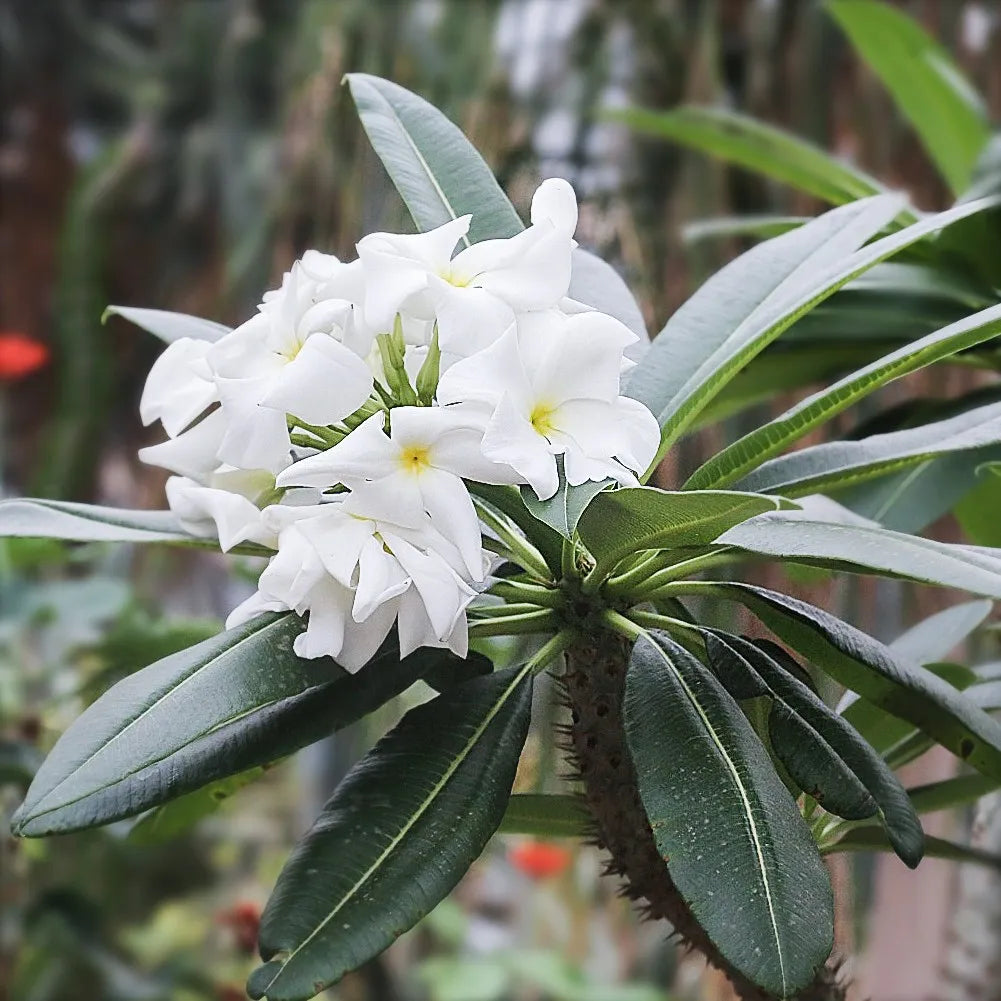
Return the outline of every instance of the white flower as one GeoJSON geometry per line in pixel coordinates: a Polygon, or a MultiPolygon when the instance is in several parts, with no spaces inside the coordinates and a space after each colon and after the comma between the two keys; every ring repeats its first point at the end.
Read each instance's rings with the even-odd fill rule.
{"type": "Polygon", "coordinates": [[[201,482],[219,466],[218,451],[227,430],[227,420],[221,408],[217,408],[187,430],[159,444],[140,449],[138,453],[140,461],[165,468],[179,475],[201,482]]]}
{"type": "Polygon", "coordinates": [[[532,201],[531,227],[513,237],[470,244],[466,238],[471,217],[466,215],[427,233],[414,235],[372,234],[359,241],[358,252],[366,276],[365,313],[367,324],[378,331],[390,331],[396,313],[427,321],[436,320],[441,351],[464,357],[491,344],[511,324],[517,312],[555,307],[566,295],[570,283],[572,239],[577,220],[576,198],[568,182],[553,178],[542,183],[532,201]],[[453,259],[452,253],[460,239],[467,244],[453,259]]]}
{"type": "Polygon", "coordinates": [[[371,658],[397,620],[401,657],[422,646],[445,646],[464,657],[468,642],[465,609],[476,593],[455,571],[455,549],[434,530],[426,513],[401,511],[393,498],[372,485],[325,504],[300,508],[270,507],[264,516],[278,531],[278,552],[259,579],[259,593],[234,611],[227,622],[228,628],[264,610],[285,607],[310,616],[307,631],[295,640],[295,653],[305,657],[332,656],[348,670],[356,671],[371,658]]]}
{"type": "Polygon", "coordinates": [[[623,484],[635,484],[634,472],[644,471],[656,454],[661,434],[655,418],[644,406],[618,394],[623,348],[636,338],[624,325],[604,314],[589,311],[568,316],[551,311],[523,316],[493,346],[453,365],[441,378],[436,396],[442,405],[462,403],[478,411],[484,429],[483,454],[492,461],[512,466],[543,500],[554,495],[559,484],[556,455],[563,454],[566,479],[571,485],[611,477],[623,484]]]}
{"type": "Polygon", "coordinates": [[[373,388],[373,375],[365,360],[372,347],[373,335],[366,329],[352,300],[344,296],[360,294],[361,268],[311,250],[284,277],[282,287],[265,295],[259,313],[210,347],[207,357],[215,375],[220,398],[231,419],[218,453],[221,461],[245,468],[265,468],[277,473],[287,464],[290,445],[286,421],[287,413],[315,425],[335,424],[359,408],[369,397],[373,388]]]}
{"type": "Polygon", "coordinates": [[[277,546],[277,534],[265,523],[258,502],[275,492],[274,475],[264,470],[239,470],[228,467],[221,467],[208,477],[208,486],[187,478],[175,476],[169,478],[165,488],[169,507],[177,516],[183,528],[195,535],[206,537],[217,537],[223,553],[242,542],[254,542],[273,548],[277,546]]]}
{"type": "Polygon", "coordinates": [[[169,436],[176,437],[209,407],[219,399],[211,368],[206,357],[212,342],[182,338],[169,345],[154,363],[147,377],[140,403],[140,416],[145,426],[159,419],[169,436]]]}
{"type": "Polygon", "coordinates": [[[390,411],[391,434],[384,433],[385,413],[374,414],[335,447],[298,461],[278,476],[278,486],[310,486],[324,489],[340,483],[352,488],[375,481],[382,495],[391,498],[400,511],[427,513],[434,528],[457,547],[470,580],[482,581],[485,573],[479,522],[463,477],[486,483],[518,483],[517,473],[484,457],[481,452],[482,432],[463,408],[398,407],[390,411]]]}

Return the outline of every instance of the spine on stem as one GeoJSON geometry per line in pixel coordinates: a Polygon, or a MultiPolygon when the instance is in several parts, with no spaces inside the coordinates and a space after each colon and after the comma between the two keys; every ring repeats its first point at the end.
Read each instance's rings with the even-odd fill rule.
{"type": "MultiPolygon", "coordinates": [[[[567,652],[566,669],[562,679],[572,718],[565,747],[582,783],[584,798],[595,825],[596,844],[609,854],[605,872],[622,878],[624,895],[637,902],[648,917],[669,921],[683,946],[701,952],[710,964],[726,973],[742,1001],[774,1001],[771,996],[746,979],[727,962],[692,913],[672,879],[666,861],[661,858],[640,799],[635,771],[628,751],[622,717],[622,702],[631,644],[626,638],[603,630],[577,639],[567,652]]],[[[836,970],[823,968],[812,985],[798,995],[799,1001],[845,1001],[845,987],[838,982],[836,970]]]]}

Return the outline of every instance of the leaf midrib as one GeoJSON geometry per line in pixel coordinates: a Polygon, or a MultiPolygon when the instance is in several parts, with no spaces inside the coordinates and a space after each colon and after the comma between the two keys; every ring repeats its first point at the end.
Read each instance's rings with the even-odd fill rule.
{"type": "MultiPolygon", "coordinates": [[[[378,88],[373,86],[388,111],[400,130],[445,208],[451,219],[456,221],[459,217],[437,180],[421,150],[411,136],[409,130],[391,102],[378,88]]],[[[467,233],[461,237],[461,241],[467,249],[472,246],[467,233]]]]}
{"type": "Polygon", "coordinates": [[[506,703],[512,693],[531,671],[533,666],[529,663],[522,667],[466,742],[460,754],[456,756],[411,817],[336,905],[317,925],[304,940],[288,954],[261,995],[266,996],[296,956],[309,945],[336,916],[340,911],[362,888],[413,828],[449,782],[459,767],[466,759],[487,728],[506,703]]]}
{"type": "Polygon", "coordinates": [[[782,944],[762,847],[750,802],[739,772],[694,693],[681,673],[674,665],[663,649],[653,639],[647,630],[641,629],[640,633],[657,652],[682,686],[690,702],[698,714],[724,762],[744,806],[748,832],[754,846],[758,869],[767,905],[774,938],[782,985],[783,997],[787,994],[787,978],[782,944]]]}
{"type": "Polygon", "coordinates": [[[285,623],[288,617],[284,615],[274,621],[263,624],[223,649],[209,660],[197,666],[177,684],[163,693],[140,713],[75,767],[37,801],[29,819],[34,819],[71,805],[86,797],[89,793],[68,802],[43,810],[37,808],[51,797],[66,783],[151,712],[175,694],[191,680],[218,661],[223,656],[228,655],[250,640],[258,636],[266,630],[285,623]]]}

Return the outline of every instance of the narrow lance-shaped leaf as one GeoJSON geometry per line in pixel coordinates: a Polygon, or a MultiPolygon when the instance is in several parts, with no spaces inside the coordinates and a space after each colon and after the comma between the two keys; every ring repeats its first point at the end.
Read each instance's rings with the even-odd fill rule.
{"type": "Polygon", "coordinates": [[[632,129],[647,135],[671,140],[779,181],[837,206],[882,192],[879,182],[815,146],[787,132],[750,117],[723,108],[683,106],[667,111],[640,109],[606,110],[602,116],[623,123],[632,129]]]}
{"type": "Polygon", "coordinates": [[[861,247],[893,218],[901,203],[893,196],[878,196],[830,211],[809,224],[753,248],[713,276],[673,316],[630,377],[625,391],[652,410],[664,430],[658,460],[735,375],[797,320],[850,281],[925,236],[1000,203],[990,198],[960,205],[861,247]]]}
{"type": "MultiPolygon", "coordinates": [[[[368,137],[420,231],[430,230],[466,214],[472,215],[469,233],[463,240],[465,246],[485,240],[511,237],[523,229],[523,223],[480,154],[462,133],[443,113],[419,96],[383,78],[354,72],[345,77],[368,137]]],[[[604,261],[580,248],[574,251],[570,295],[585,304],[614,315],[645,341],[648,335],[638,306],[621,277],[604,261]]]]}
{"type": "Polygon", "coordinates": [[[724,488],[808,433],[884,385],[961,351],[995,338],[1001,331],[1001,304],[984,310],[902,347],[801,401],[781,415],[728,446],[699,468],[684,485],[686,489],[724,488]]]}
{"type": "Polygon", "coordinates": [[[912,580],[933,585],[958,588],[987,597],[1001,598],[1001,551],[976,549],[968,546],[944,543],[887,530],[870,523],[847,524],[824,521],[806,511],[764,513],[730,529],[716,539],[719,545],[733,546],[751,553],[814,565],[912,580]]]}
{"type": "MultiPolygon", "coordinates": [[[[995,855],[973,847],[933,836],[925,836],[925,856],[981,865],[1001,871],[1001,855],[995,855]]],[[[848,852],[884,852],[892,850],[884,831],[877,827],[868,825],[848,830],[834,842],[826,845],[821,849],[824,855],[848,852]]]]}
{"type": "Polygon", "coordinates": [[[898,431],[873,435],[857,440],[831,442],[802,449],[766,462],[739,481],[738,487],[759,492],[780,492],[788,496],[800,496],[852,485],[892,472],[896,472],[951,452],[970,451],[1001,443],[1001,404],[995,403],[975,408],[948,419],[898,431]]]}
{"type": "Polygon", "coordinates": [[[675,586],[676,594],[713,595],[738,602],[749,608],[781,639],[809,659],[812,664],[890,714],[909,721],[984,774],[1001,779],[1001,724],[964,698],[955,688],[920,666],[895,656],[887,647],[861,631],[814,606],[778,592],[738,582],[686,581],[675,586]]]}
{"type": "MultiPolygon", "coordinates": [[[[0,537],[27,537],[50,538],[71,541],[162,543],[218,549],[218,540],[193,536],[182,528],[172,512],[121,509],[38,498],[13,498],[0,502],[0,537]]],[[[253,543],[233,547],[232,552],[267,556],[270,551],[253,543]]]]}
{"type": "Polygon", "coordinates": [[[251,997],[279,1001],[306,1000],[385,949],[448,894],[482,850],[503,817],[530,720],[531,674],[524,669],[510,669],[456,687],[412,711],[350,772],[286,864],[262,918],[259,947],[266,962],[252,974],[247,988],[251,997]]]}
{"type": "Polygon", "coordinates": [[[230,332],[230,328],[220,323],[191,315],[155,309],[111,305],[106,308],[103,318],[105,322],[109,316],[119,316],[149,332],[168,344],[183,338],[215,342],[230,332]]]}
{"type": "Polygon", "coordinates": [[[775,756],[799,789],[807,793],[829,812],[846,819],[860,820],[872,817],[877,813],[876,803],[865,787],[822,735],[783,700],[755,669],[743,652],[737,649],[738,638],[706,629],[704,635],[709,664],[726,690],[737,700],[765,697],[768,703],[767,722],[769,743],[775,756]]]}
{"type": "Polygon", "coordinates": [[[450,654],[422,649],[401,662],[394,644],[388,644],[359,674],[351,675],[328,658],[302,660],[293,653],[293,641],[305,626],[296,614],[267,614],[155,663],[122,680],[86,710],[61,737],[38,772],[14,821],[15,834],[34,836],[77,830],[132,816],[216,780],[276,760],[367,714],[406,688],[450,654]]]}
{"type": "Polygon", "coordinates": [[[777,998],[790,998],[809,984],[830,953],[833,937],[833,900],[829,881],[814,843],[791,796],[778,777],[764,749],[741,710],[708,669],[664,633],[643,634],[635,644],[627,676],[624,704],[624,724],[642,801],[660,854],[666,859],[672,878],[694,915],[728,962],[747,978],[777,998]]]}
{"type": "Polygon", "coordinates": [[[988,600],[977,600],[954,605],[928,617],[906,631],[889,644],[890,649],[897,655],[919,663],[926,664],[943,660],[983,624],[993,608],[992,602],[988,600]]]}
{"type": "MultiPolygon", "coordinates": [[[[785,671],[772,654],[770,646],[762,642],[752,643],[737,637],[729,637],[727,643],[756,670],[777,699],[781,700],[795,716],[809,726],[845,764],[872,798],[880,819],[896,852],[908,866],[915,867],[923,855],[924,838],[921,824],[904,788],[889,767],[846,721],[828,708],[816,694],[785,671]]],[[[794,749],[801,762],[807,756],[803,749],[794,749]]]]}
{"type": "Polygon", "coordinates": [[[870,68],[878,75],[903,113],[918,133],[928,154],[936,164],[957,196],[970,184],[975,165],[990,137],[990,127],[983,103],[944,48],[929,37],[915,20],[886,3],[867,0],[833,0],[827,8],[870,68]]]}

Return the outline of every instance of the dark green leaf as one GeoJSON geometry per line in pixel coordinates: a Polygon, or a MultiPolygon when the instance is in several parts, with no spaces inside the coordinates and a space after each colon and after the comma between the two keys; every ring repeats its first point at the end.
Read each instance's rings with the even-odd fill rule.
{"type": "Polygon", "coordinates": [[[13,825],[21,836],[38,836],[86,828],[134,815],[212,782],[282,757],[367,714],[402,691],[434,665],[439,653],[422,649],[401,662],[393,645],[388,644],[359,674],[351,675],[328,658],[302,660],[293,654],[292,643],[304,626],[298,615],[264,615],[177,654],[173,654],[125,678],[89,707],[65,732],[39,770],[13,825]]]}
{"type": "Polygon", "coordinates": [[[781,744],[772,739],[776,752],[794,778],[824,782],[819,797],[808,784],[800,786],[831,812],[849,819],[861,819],[877,812],[898,855],[912,868],[919,863],[923,850],[923,832],[917,816],[902,785],[880,757],[843,718],[834,713],[814,692],[790,675],[760,646],[736,637],[724,637],[726,645],[754,669],[768,686],[775,699],[787,708],[789,715],[779,715],[778,726],[788,741],[781,744]],[[850,783],[842,789],[834,789],[830,783],[837,778],[835,769],[824,775],[817,766],[833,757],[842,762],[870,798],[871,811],[862,813],[866,803],[852,803],[850,783]],[[801,741],[811,734],[817,738],[813,749],[801,741]]]}
{"type": "Polygon", "coordinates": [[[532,676],[523,669],[510,669],[458,686],[410,712],[348,775],[284,867],[261,922],[260,947],[265,963],[249,978],[250,997],[281,1001],[307,999],[379,953],[430,911],[459,881],[501,822],[529,724],[532,676]]]}
{"type": "Polygon", "coordinates": [[[890,714],[909,721],[984,774],[1001,778],[1001,724],[969,702],[954,688],[923,667],[895,656],[885,645],[826,612],[790,596],[739,582],[687,581],[677,586],[678,593],[718,595],[744,604],[784,641],[801,653],[814,665],[890,714]]]}
{"type": "Polygon", "coordinates": [[[788,998],[810,983],[832,949],[833,905],[830,885],[814,844],[791,796],[776,774],[765,750],[738,707],[709,670],[665,634],[653,633],[638,638],[628,671],[624,701],[624,724],[642,801],[660,853],[668,862],[671,876],[694,915],[727,960],[746,977],[777,997],[788,998]]]}

